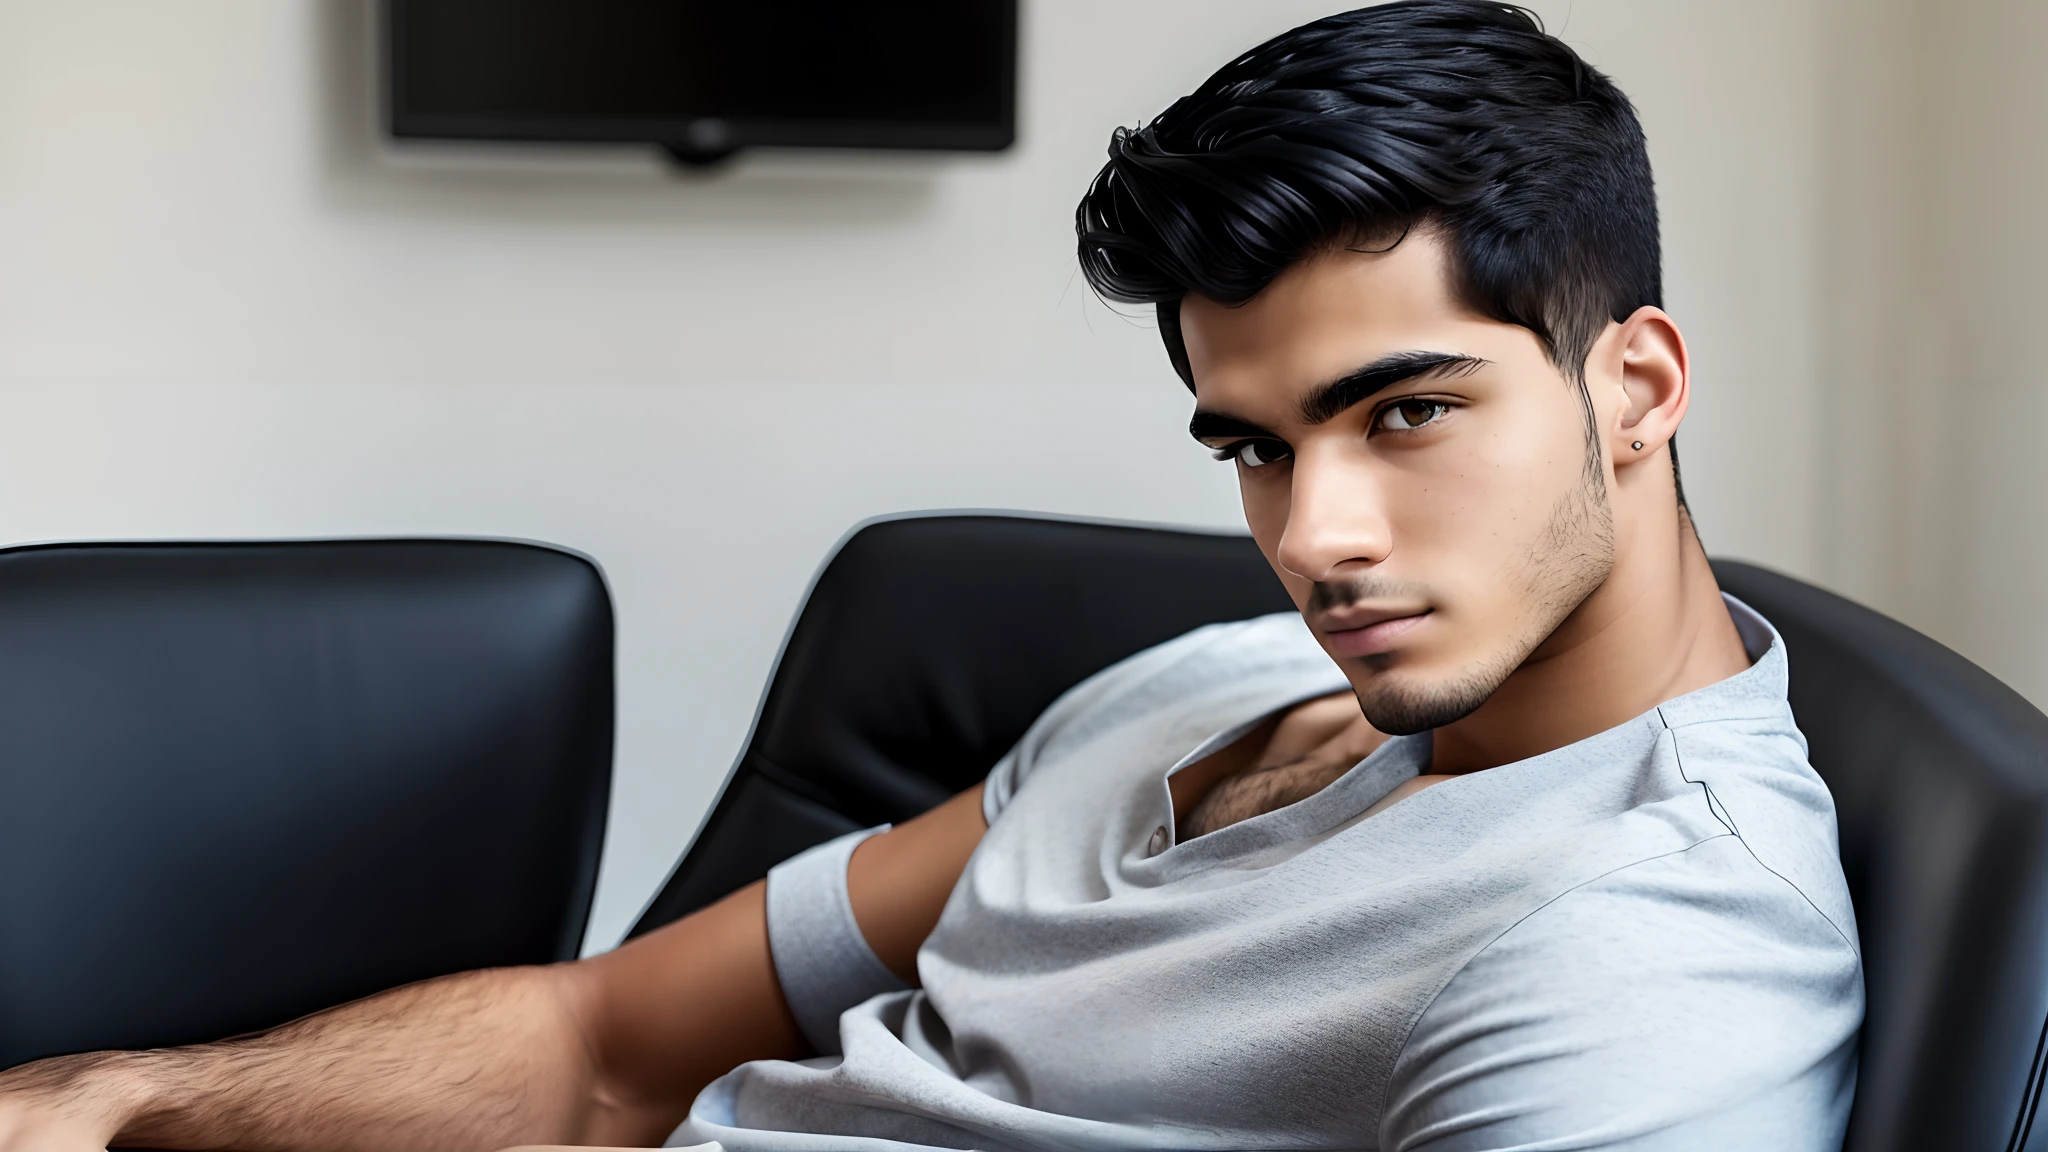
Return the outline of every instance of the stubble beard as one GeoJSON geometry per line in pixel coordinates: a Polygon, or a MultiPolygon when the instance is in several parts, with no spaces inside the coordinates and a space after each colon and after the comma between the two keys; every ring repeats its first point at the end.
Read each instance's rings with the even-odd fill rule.
{"type": "MultiPolygon", "coordinates": [[[[1445,682],[1418,684],[1380,673],[1356,694],[1364,714],[1375,729],[1390,735],[1411,735],[1448,725],[1476,711],[1605,580],[1613,569],[1615,548],[1612,516],[1598,464],[1590,460],[1582,481],[1560,498],[1549,520],[1510,578],[1517,584],[1519,597],[1528,607],[1515,634],[1482,661],[1445,682]]],[[[1367,576],[1344,584],[1317,584],[1311,596],[1312,607],[1332,607],[1383,594],[1388,585],[1367,576]]]]}

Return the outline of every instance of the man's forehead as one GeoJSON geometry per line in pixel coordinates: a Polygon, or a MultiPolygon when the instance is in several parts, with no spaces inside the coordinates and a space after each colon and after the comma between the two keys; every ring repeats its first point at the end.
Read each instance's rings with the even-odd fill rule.
{"type": "Polygon", "coordinates": [[[1470,315],[1448,289],[1437,244],[1424,236],[1413,236],[1391,250],[1374,252],[1337,250],[1317,254],[1295,264],[1251,300],[1231,306],[1194,295],[1181,302],[1180,325],[1199,396],[1220,393],[1270,396],[1307,390],[1380,357],[1410,349],[1443,346],[1470,315]]]}

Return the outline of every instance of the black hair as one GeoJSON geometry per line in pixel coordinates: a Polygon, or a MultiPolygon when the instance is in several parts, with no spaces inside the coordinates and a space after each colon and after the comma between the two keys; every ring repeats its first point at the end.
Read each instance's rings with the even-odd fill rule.
{"type": "Polygon", "coordinates": [[[1113,301],[1156,304],[1170,359],[1190,390],[1194,385],[1179,327],[1179,301],[1191,292],[1230,305],[1248,300],[1299,259],[1332,243],[1390,246],[1420,226],[1444,236],[1458,296],[1480,314],[1534,331],[1565,375],[1583,384],[1584,361],[1606,322],[1661,302],[1660,244],[1653,182],[1642,130],[1628,98],[1520,6],[1483,0],[1405,0],[1328,17],[1284,33],[1232,61],[1150,123],[1113,132],[1108,163],[1093,181],[1077,212],[1081,267],[1096,292],[1113,301]]]}

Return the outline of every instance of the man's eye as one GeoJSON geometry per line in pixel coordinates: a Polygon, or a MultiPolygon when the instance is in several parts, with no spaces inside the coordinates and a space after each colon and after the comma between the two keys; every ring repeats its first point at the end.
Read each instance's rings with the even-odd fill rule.
{"type": "Polygon", "coordinates": [[[1290,455],[1290,450],[1282,443],[1272,440],[1247,440],[1217,450],[1215,455],[1218,460],[1234,461],[1248,468],[1256,468],[1282,461],[1290,455]]]}
{"type": "Polygon", "coordinates": [[[1424,400],[1406,400],[1391,405],[1382,411],[1378,422],[1381,429],[1390,431],[1411,430],[1435,422],[1450,410],[1450,406],[1440,402],[1424,400]]]}

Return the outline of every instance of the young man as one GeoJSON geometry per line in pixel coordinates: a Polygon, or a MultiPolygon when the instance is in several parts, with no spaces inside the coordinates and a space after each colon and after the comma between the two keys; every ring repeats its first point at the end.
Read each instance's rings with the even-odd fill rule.
{"type": "Polygon", "coordinates": [[[740,1150],[959,1148],[1826,1149],[1839,1146],[1851,1096],[1862,993],[1853,919],[1835,852],[1833,810],[1785,704],[1786,654],[1768,623],[1718,592],[1678,490],[1673,438],[1690,400],[1685,344],[1660,302],[1658,242],[1650,173],[1635,116],[1620,92],[1517,9],[1471,0],[1422,0],[1330,17],[1247,53],[1141,130],[1121,131],[1079,214],[1082,267],[1105,296],[1156,304],[1171,357],[1197,400],[1190,431],[1238,473],[1250,528],[1301,612],[1200,630],[1102,672],[1057,701],[981,787],[896,830],[835,841],[707,910],[608,955],[555,968],[474,973],[402,989],[256,1037],[179,1051],[60,1058],[0,1075],[0,1152],[83,1152],[107,1146],[449,1152],[524,1143],[719,1143],[740,1150]]]}

